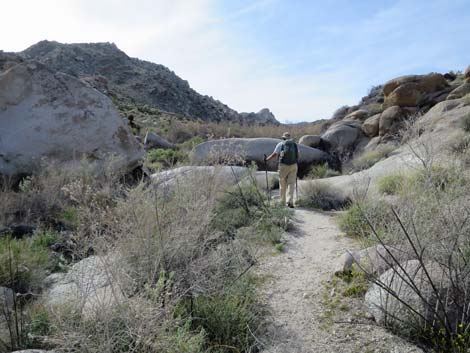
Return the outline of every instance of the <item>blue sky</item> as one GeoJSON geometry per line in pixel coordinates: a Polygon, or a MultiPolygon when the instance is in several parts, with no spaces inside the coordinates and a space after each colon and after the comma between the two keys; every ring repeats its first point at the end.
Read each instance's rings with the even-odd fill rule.
{"type": "Polygon", "coordinates": [[[344,104],[354,105],[372,86],[397,76],[410,73],[445,72],[449,70],[464,70],[470,63],[470,0],[407,0],[334,0],[330,1],[280,0],[136,0],[132,1],[124,0],[18,0],[2,3],[3,13],[21,14],[22,24],[18,27],[18,16],[9,16],[0,22],[0,32],[10,34],[0,36],[0,49],[17,52],[42,39],[57,40],[63,42],[84,42],[105,41],[114,42],[130,55],[166,65],[191,84],[198,91],[218,99],[239,111],[257,111],[264,107],[270,108],[280,121],[309,121],[329,117],[335,109],[344,104]]]}

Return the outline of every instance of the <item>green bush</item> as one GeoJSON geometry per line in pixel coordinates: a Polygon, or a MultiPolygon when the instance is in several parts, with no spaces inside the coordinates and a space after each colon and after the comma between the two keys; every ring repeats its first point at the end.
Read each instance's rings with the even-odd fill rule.
{"type": "Polygon", "coordinates": [[[324,182],[310,182],[302,186],[301,191],[301,197],[298,203],[300,206],[325,210],[338,210],[350,205],[350,199],[344,196],[341,191],[324,182]]]}
{"type": "Polygon", "coordinates": [[[31,246],[33,250],[38,250],[40,251],[54,244],[59,240],[60,236],[59,234],[53,231],[44,231],[39,233],[37,233],[33,238],[32,236],[31,246]]]}
{"type": "Polygon", "coordinates": [[[384,193],[382,194],[394,195],[398,193],[404,182],[405,177],[399,174],[394,174],[392,175],[384,176],[378,180],[377,184],[379,192],[384,193]]]}
{"type": "Polygon", "coordinates": [[[205,141],[203,138],[196,136],[197,137],[192,137],[192,138],[178,145],[183,150],[189,151],[193,149],[196,145],[203,143],[205,141]]]}
{"type": "Polygon", "coordinates": [[[356,202],[351,205],[344,214],[341,215],[339,219],[339,228],[347,235],[353,237],[369,237],[372,231],[367,220],[375,227],[377,231],[382,231],[384,226],[391,217],[389,207],[385,202],[380,201],[378,202],[367,201],[365,202],[356,202]]]}
{"type": "Polygon", "coordinates": [[[337,176],[341,174],[339,172],[329,168],[328,163],[322,163],[324,164],[319,164],[312,167],[308,173],[308,178],[315,179],[327,178],[337,176]]]}
{"type": "Polygon", "coordinates": [[[223,292],[210,297],[206,296],[201,296],[196,298],[193,303],[192,318],[193,316],[193,327],[198,331],[203,329],[206,334],[207,344],[207,352],[244,352],[249,353],[258,351],[257,343],[254,335],[259,329],[261,322],[262,312],[259,304],[256,299],[256,295],[254,286],[248,279],[241,279],[223,292]]]}
{"type": "Polygon", "coordinates": [[[155,164],[160,164],[164,167],[169,167],[173,166],[177,163],[185,159],[185,154],[181,151],[169,149],[152,149],[147,152],[147,161],[150,165],[155,164]]]}
{"type": "Polygon", "coordinates": [[[51,334],[53,331],[53,327],[50,312],[43,306],[39,304],[34,303],[27,308],[26,318],[25,323],[23,326],[23,330],[21,333],[23,337],[22,341],[26,349],[27,348],[45,348],[41,339],[46,336],[51,334]]]}
{"type": "Polygon", "coordinates": [[[16,292],[21,293],[27,293],[37,288],[45,277],[50,269],[53,265],[47,249],[44,245],[50,241],[50,234],[31,237],[30,239],[13,239],[8,236],[0,239],[0,286],[11,288],[16,292]]]}
{"type": "Polygon", "coordinates": [[[469,133],[470,131],[470,114],[466,114],[465,116],[461,118],[460,122],[460,126],[465,132],[469,133]]]}

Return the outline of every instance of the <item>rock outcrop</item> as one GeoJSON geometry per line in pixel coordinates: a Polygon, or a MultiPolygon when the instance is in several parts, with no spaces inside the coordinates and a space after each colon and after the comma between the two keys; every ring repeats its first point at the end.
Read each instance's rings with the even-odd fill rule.
{"type": "Polygon", "coordinates": [[[299,140],[299,144],[305,145],[310,147],[315,148],[319,147],[319,146],[321,142],[321,136],[317,135],[303,135],[299,140]]]}
{"type": "Polygon", "coordinates": [[[388,133],[394,131],[393,127],[402,120],[405,114],[401,107],[397,106],[391,106],[384,111],[380,116],[379,123],[379,136],[383,136],[388,133]]]}
{"type": "Polygon", "coordinates": [[[59,305],[69,305],[78,310],[88,317],[95,315],[97,311],[104,310],[120,303],[123,298],[122,288],[113,277],[113,271],[116,267],[117,260],[110,256],[106,257],[91,256],[73,265],[70,271],[66,274],[56,273],[51,275],[45,279],[44,286],[46,287],[45,296],[46,305],[53,307],[59,305]]]}
{"type": "Polygon", "coordinates": [[[174,149],[175,147],[174,145],[165,139],[158,135],[152,132],[148,131],[145,136],[144,141],[144,145],[146,149],[158,148],[165,149],[174,149]]]}
{"type": "MultiPolygon", "coordinates": [[[[191,159],[197,163],[211,163],[224,162],[232,164],[247,164],[254,162],[264,169],[264,156],[273,153],[275,146],[282,140],[270,138],[229,138],[231,139],[212,140],[195,146],[191,154],[191,159]]],[[[300,156],[299,167],[301,171],[315,164],[329,161],[330,158],[328,154],[317,149],[298,144],[300,156]]],[[[272,171],[277,170],[277,161],[270,161],[267,168],[272,171]]]]}
{"type": "Polygon", "coordinates": [[[410,322],[420,322],[423,316],[429,324],[434,322],[437,328],[439,324],[434,316],[434,311],[442,313],[443,309],[439,303],[437,296],[432,286],[434,285],[439,292],[442,300],[446,303],[446,314],[451,323],[457,322],[459,310],[456,303],[451,300],[447,301],[445,296],[449,294],[448,290],[451,284],[445,281],[446,276],[443,268],[436,263],[426,265],[426,272],[423,268],[418,260],[411,260],[400,264],[401,268],[397,267],[388,270],[379,277],[379,281],[382,285],[374,284],[367,292],[365,298],[365,302],[376,321],[382,324],[391,324],[395,326],[402,327],[410,322]],[[414,311],[407,309],[412,306],[414,311]],[[429,281],[426,273],[431,277],[429,281]],[[383,289],[384,286],[390,290],[383,289]],[[402,268],[406,271],[406,275],[402,268]]]}
{"type": "Polygon", "coordinates": [[[85,159],[99,166],[113,158],[115,168],[134,169],[143,156],[143,150],[137,142],[127,126],[123,122],[109,98],[73,76],[50,70],[42,64],[34,62],[18,62],[0,73],[0,174],[12,178],[31,173],[43,159],[49,159],[63,163],[78,161],[85,159]]]}
{"type": "Polygon", "coordinates": [[[470,64],[465,71],[464,74],[464,79],[469,80],[470,80],[470,64]]]}
{"type": "Polygon", "coordinates": [[[359,272],[363,270],[370,274],[379,275],[396,265],[395,260],[402,262],[413,259],[410,253],[396,247],[390,246],[376,245],[368,248],[356,251],[356,250],[346,252],[339,258],[335,269],[335,273],[347,273],[353,271],[353,270],[359,272]]]}
{"type": "Polygon", "coordinates": [[[373,116],[364,121],[362,128],[363,133],[368,137],[374,137],[378,135],[379,133],[379,125],[381,114],[377,114],[373,116]]]}
{"type": "MultiPolygon", "coordinates": [[[[191,88],[189,83],[164,66],[130,57],[111,43],[66,44],[50,41],[42,41],[19,53],[22,57],[39,61],[43,63],[53,70],[63,72],[86,80],[96,88],[107,94],[111,94],[117,102],[127,102],[132,101],[158,109],[165,112],[180,114],[187,117],[209,121],[221,121],[244,122],[244,116],[222,103],[208,96],[201,95],[191,88]]],[[[279,123],[270,112],[263,110],[261,112],[249,114],[248,119],[254,123],[259,117],[263,123],[279,123]]]]}
{"type": "Polygon", "coordinates": [[[326,132],[321,136],[321,139],[326,142],[329,148],[335,149],[343,151],[353,149],[355,144],[362,135],[361,124],[357,122],[353,121],[347,121],[345,120],[334,124],[330,126],[326,132]]]}
{"type": "Polygon", "coordinates": [[[463,97],[470,93],[470,83],[468,80],[461,85],[456,88],[450,92],[446,99],[449,100],[462,98],[463,97]]]}
{"type": "Polygon", "coordinates": [[[246,167],[232,166],[234,167],[226,166],[185,166],[156,173],[151,175],[152,184],[157,188],[162,188],[169,189],[177,185],[184,185],[185,182],[199,178],[207,180],[211,180],[215,183],[222,184],[233,184],[241,180],[248,170],[246,167]]]}
{"type": "Polygon", "coordinates": [[[384,107],[398,106],[403,107],[415,107],[430,101],[430,95],[443,89],[449,86],[443,75],[435,73],[431,73],[426,75],[412,75],[402,76],[391,80],[386,83],[383,88],[384,96],[384,107]]]}
{"type": "Polygon", "coordinates": [[[278,123],[274,115],[268,108],[264,108],[257,113],[240,113],[241,117],[242,117],[243,121],[249,124],[278,124],[278,123]]]}

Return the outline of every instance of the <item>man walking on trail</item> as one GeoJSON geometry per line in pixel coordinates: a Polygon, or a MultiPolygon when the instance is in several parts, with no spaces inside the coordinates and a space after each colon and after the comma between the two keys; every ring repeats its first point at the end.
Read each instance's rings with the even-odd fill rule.
{"type": "Polygon", "coordinates": [[[277,157],[279,158],[279,163],[280,195],[282,204],[286,204],[286,193],[288,188],[288,192],[287,207],[294,208],[294,190],[296,183],[298,166],[297,165],[299,158],[299,152],[297,144],[292,140],[289,133],[285,132],[282,136],[283,141],[277,144],[272,154],[266,157],[266,162],[277,157]]]}

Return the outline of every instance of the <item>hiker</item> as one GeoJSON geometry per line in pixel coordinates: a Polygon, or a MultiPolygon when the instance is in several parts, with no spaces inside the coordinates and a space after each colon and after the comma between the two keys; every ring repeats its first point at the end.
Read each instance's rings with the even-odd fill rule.
{"type": "Polygon", "coordinates": [[[283,141],[277,144],[272,154],[265,158],[267,162],[277,157],[279,158],[279,173],[280,195],[282,204],[286,204],[286,193],[288,188],[288,192],[287,207],[294,208],[294,190],[296,183],[298,166],[297,165],[300,156],[297,144],[292,140],[289,133],[285,132],[282,136],[283,141]]]}

